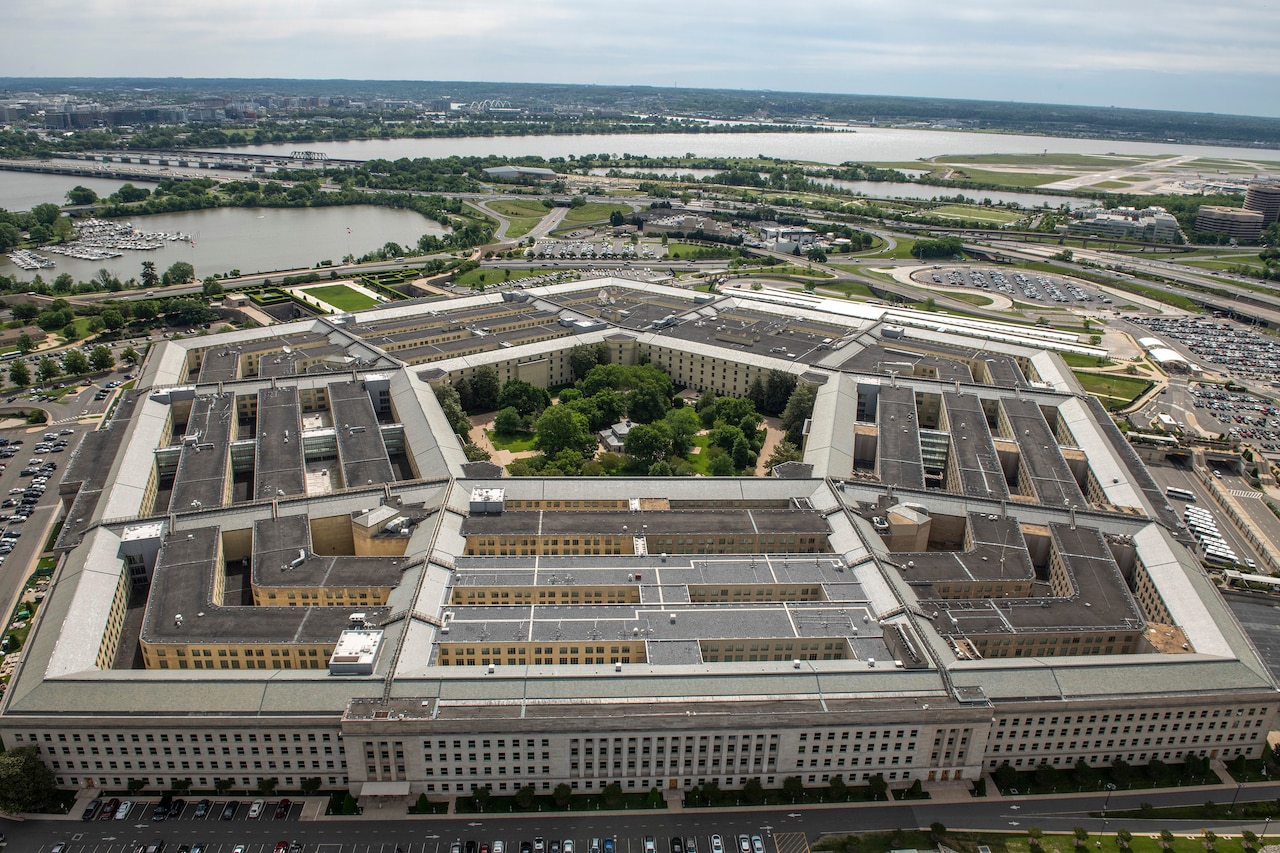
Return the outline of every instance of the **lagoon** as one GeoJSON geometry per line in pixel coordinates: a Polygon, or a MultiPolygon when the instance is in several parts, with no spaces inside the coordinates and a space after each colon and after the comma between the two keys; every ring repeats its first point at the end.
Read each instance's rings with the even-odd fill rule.
{"type": "MultiPolygon", "coordinates": [[[[445,227],[414,212],[366,205],[318,208],[224,208],[134,217],[129,220],[138,230],[176,232],[192,236],[194,242],[168,242],[155,251],[126,251],[120,258],[104,261],[84,261],[51,254],[58,266],[39,271],[46,282],[66,271],[78,281],[88,281],[103,267],[122,280],[140,277],[142,262],[153,261],[159,273],[180,260],[194,265],[197,279],[238,269],[245,274],[311,267],[323,259],[339,263],[345,254],[360,256],[393,241],[409,248],[424,234],[444,235],[445,227]]],[[[17,275],[20,280],[31,280],[35,273],[22,270],[0,255],[0,274],[17,275]]]]}
{"type": "MultiPolygon", "coordinates": [[[[66,193],[76,186],[83,186],[93,190],[101,197],[105,197],[119,190],[127,181],[117,179],[97,178],[30,172],[1,171],[0,176],[0,208],[13,212],[25,212],[42,203],[53,203],[61,206],[67,204],[66,193]]],[[[131,181],[137,186],[150,189],[155,185],[140,181],[131,181]]]]}

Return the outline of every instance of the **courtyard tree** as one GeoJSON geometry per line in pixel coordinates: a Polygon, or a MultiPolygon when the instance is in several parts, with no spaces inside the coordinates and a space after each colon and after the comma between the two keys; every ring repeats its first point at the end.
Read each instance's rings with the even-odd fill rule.
{"type": "Polygon", "coordinates": [[[653,424],[636,424],[632,426],[624,440],[624,450],[646,466],[670,455],[672,446],[670,430],[664,420],[653,424]]]}
{"type": "Polygon", "coordinates": [[[534,429],[538,448],[549,456],[553,456],[565,450],[584,452],[596,444],[587,417],[566,406],[553,406],[546,409],[537,419],[534,429]]]}
{"type": "Polygon", "coordinates": [[[8,750],[0,754],[0,811],[10,814],[50,811],[57,803],[57,781],[53,773],[40,759],[35,745],[8,750]]]}
{"type": "MultiPolygon", "coordinates": [[[[539,387],[521,379],[511,379],[502,386],[496,401],[498,408],[514,407],[523,416],[536,416],[543,412],[550,404],[550,397],[545,388],[539,387]]],[[[473,378],[473,392],[476,391],[476,379],[473,378]]]]}

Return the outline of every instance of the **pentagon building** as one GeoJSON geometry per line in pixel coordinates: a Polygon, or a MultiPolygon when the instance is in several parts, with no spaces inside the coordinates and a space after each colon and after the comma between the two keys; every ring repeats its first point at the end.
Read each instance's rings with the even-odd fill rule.
{"type": "Polygon", "coordinates": [[[124,788],[131,779],[210,790],[219,778],[250,788],[266,777],[291,790],[309,778],[365,796],[456,795],[477,787],[597,790],[616,780],[628,791],[802,781],[970,779],[1005,762],[1023,768],[1260,754],[1277,712],[1276,684],[1188,549],[1158,487],[1096,400],[1079,395],[1055,351],[1095,352],[1066,333],[772,292],[712,294],[606,279],[448,300],[401,303],[369,312],[166,343],[151,352],[139,385],[78,448],[65,476],[57,574],[2,707],[0,734],[6,747],[35,745],[64,787],[124,788]],[[780,370],[817,389],[802,459],[761,478],[502,478],[496,465],[468,462],[432,390],[490,364],[500,376],[552,387],[572,381],[568,355],[575,344],[603,344],[614,363],[654,362],[686,389],[744,396],[755,378],[780,370]]]}

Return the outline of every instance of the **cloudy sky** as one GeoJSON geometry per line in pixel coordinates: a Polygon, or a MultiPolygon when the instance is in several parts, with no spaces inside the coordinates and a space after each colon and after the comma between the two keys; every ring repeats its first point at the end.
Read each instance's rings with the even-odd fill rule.
{"type": "Polygon", "coordinates": [[[262,77],[608,83],[930,96],[1154,108],[1280,116],[1280,2],[1267,0],[979,0],[734,0],[611,2],[594,0],[192,0],[43,0],[7,4],[0,76],[262,77]]]}

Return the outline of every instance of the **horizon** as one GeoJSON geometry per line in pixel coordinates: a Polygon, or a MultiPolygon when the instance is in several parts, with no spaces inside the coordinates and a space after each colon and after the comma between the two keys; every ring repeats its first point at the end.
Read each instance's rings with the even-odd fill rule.
{"type": "Polygon", "coordinates": [[[15,8],[9,16],[10,41],[0,63],[0,78],[245,79],[438,82],[496,79],[516,84],[533,76],[562,82],[542,85],[592,85],[989,101],[1104,108],[1108,107],[1280,118],[1280,58],[1271,41],[1280,28],[1280,6],[1257,0],[1212,8],[1186,0],[1170,0],[1157,10],[1096,0],[1074,0],[1051,7],[1009,8],[996,0],[977,0],[960,8],[930,0],[904,5],[870,2],[851,9],[832,0],[802,0],[781,13],[757,0],[694,9],[661,0],[639,13],[619,7],[599,8],[582,0],[546,0],[538,4],[491,0],[482,14],[436,0],[393,0],[372,13],[332,0],[286,0],[266,6],[242,0],[195,0],[178,8],[155,0],[80,2],[54,0],[15,8]]]}

